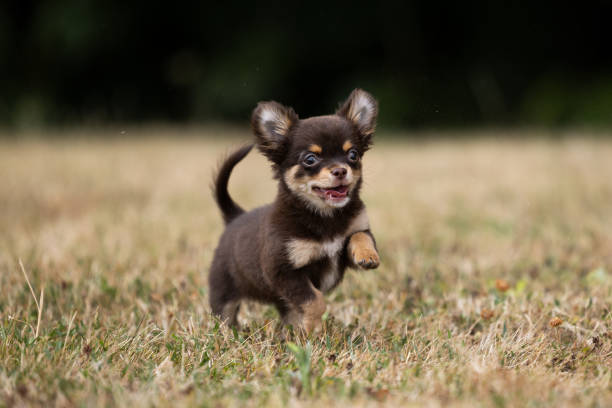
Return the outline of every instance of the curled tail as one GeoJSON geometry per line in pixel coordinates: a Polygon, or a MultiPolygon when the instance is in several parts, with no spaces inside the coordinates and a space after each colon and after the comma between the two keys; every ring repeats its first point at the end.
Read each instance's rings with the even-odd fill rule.
{"type": "Polygon", "coordinates": [[[233,201],[228,192],[227,187],[230,175],[234,167],[238,163],[249,153],[253,146],[252,144],[244,146],[230,154],[221,164],[214,178],[213,193],[215,199],[221,211],[225,224],[227,224],[235,218],[245,211],[237,204],[233,201]]]}

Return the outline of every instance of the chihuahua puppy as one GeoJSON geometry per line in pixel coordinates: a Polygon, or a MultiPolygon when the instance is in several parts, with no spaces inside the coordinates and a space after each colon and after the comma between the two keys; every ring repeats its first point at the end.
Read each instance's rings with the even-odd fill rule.
{"type": "Polygon", "coordinates": [[[274,175],[278,182],[278,193],[274,203],[246,212],[228,195],[227,186],[231,171],[251,150],[252,144],[231,153],[221,165],[214,182],[213,193],[227,226],[215,251],[209,277],[210,303],[213,313],[229,324],[235,325],[241,299],[249,299],[274,304],[284,322],[309,332],[319,327],[326,306],[323,296],[339,284],[347,267],[370,269],[379,267],[379,260],[375,240],[370,230],[367,212],[359,194],[362,183],[362,157],[371,146],[378,112],[377,101],[368,93],[357,88],[334,114],[300,120],[294,110],[275,102],[260,102],[253,112],[251,122],[258,150],[271,161],[274,175]]]}

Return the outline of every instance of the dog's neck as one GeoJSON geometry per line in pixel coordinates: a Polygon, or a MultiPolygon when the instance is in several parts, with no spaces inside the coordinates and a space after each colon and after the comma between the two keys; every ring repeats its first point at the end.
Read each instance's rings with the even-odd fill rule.
{"type": "Polygon", "coordinates": [[[352,221],[360,212],[365,207],[359,196],[359,186],[352,192],[350,201],[343,208],[335,208],[328,213],[323,213],[291,192],[281,181],[276,199],[273,205],[274,209],[272,215],[274,224],[292,236],[323,240],[333,238],[344,233],[352,221]]]}

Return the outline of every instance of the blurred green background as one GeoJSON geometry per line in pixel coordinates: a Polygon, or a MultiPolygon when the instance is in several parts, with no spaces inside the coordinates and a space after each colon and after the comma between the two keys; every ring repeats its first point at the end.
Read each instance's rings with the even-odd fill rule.
{"type": "Polygon", "coordinates": [[[256,101],[274,99],[293,106],[302,117],[330,112],[355,87],[363,87],[380,99],[380,124],[389,128],[473,127],[480,126],[609,127],[612,123],[612,53],[610,49],[612,2],[500,2],[478,1],[448,2],[417,1],[395,2],[216,2],[191,1],[169,2],[101,0],[3,0],[0,4],[0,127],[14,129],[35,126],[164,123],[246,123],[256,101]]]}

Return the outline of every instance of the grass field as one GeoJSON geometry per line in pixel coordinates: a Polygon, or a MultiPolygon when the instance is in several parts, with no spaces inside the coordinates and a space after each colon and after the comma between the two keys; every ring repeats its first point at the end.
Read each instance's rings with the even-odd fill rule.
{"type": "MultiPolygon", "coordinates": [[[[612,406],[612,140],[569,135],[559,142],[512,133],[454,141],[450,137],[425,142],[380,140],[364,160],[366,182],[363,193],[383,262],[377,271],[350,271],[341,286],[327,297],[328,308],[322,333],[307,339],[280,326],[273,308],[249,303],[241,312],[242,331],[223,328],[208,312],[207,270],[223,224],[208,191],[212,170],[225,150],[248,139],[247,132],[219,132],[165,129],[131,137],[136,131],[112,138],[99,131],[91,141],[80,139],[77,131],[68,139],[46,142],[33,139],[0,142],[0,406],[211,406],[390,406],[612,406]]],[[[248,209],[270,201],[276,191],[266,162],[253,152],[235,172],[229,187],[236,200],[248,209]]]]}

